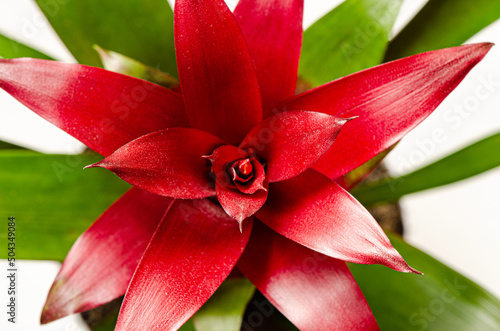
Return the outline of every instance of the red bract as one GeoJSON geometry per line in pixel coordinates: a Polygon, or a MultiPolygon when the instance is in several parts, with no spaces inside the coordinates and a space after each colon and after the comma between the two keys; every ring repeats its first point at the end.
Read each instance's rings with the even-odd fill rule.
{"type": "Polygon", "coordinates": [[[80,238],[69,253],[49,294],[41,320],[45,323],[72,313],[88,310],[126,293],[116,330],[176,330],[200,308],[236,266],[279,309],[302,330],[357,330],[378,329],[375,319],[344,261],[369,264],[378,263],[403,272],[417,272],[406,264],[371,215],[347,192],[333,181],[390,147],[430,114],[490,49],[491,44],[476,44],[426,53],[382,65],[332,82],[294,97],[302,33],[302,0],[241,0],[233,16],[222,0],[177,0],[175,10],[175,38],[181,94],[141,80],[91,67],[30,59],[0,60],[0,86],[38,114],[80,140],[107,158],[91,166],[107,168],[136,187],[114,204],[80,238]]]}

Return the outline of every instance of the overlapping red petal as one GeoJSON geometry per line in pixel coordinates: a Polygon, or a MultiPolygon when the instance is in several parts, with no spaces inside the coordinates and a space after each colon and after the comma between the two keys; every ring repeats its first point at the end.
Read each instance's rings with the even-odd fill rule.
{"type": "Polygon", "coordinates": [[[250,157],[248,152],[237,147],[232,145],[225,145],[215,149],[210,155],[206,155],[203,157],[211,161],[211,168],[210,170],[217,181],[224,185],[231,185],[232,181],[232,177],[228,171],[228,164],[235,161],[244,159],[250,157]]]}
{"type": "Polygon", "coordinates": [[[213,293],[230,273],[247,244],[251,232],[252,222],[245,222],[241,233],[236,222],[232,219],[219,207],[210,201],[206,200],[176,200],[172,205],[157,229],[137,268],[126,294],[115,330],[156,330],[160,331],[177,330],[190,316],[196,312],[213,293]]]}
{"type": "Polygon", "coordinates": [[[255,64],[263,101],[264,119],[274,114],[271,110],[278,104],[294,95],[297,78],[297,73],[302,40],[303,0],[240,0],[235,10],[234,14],[243,32],[255,64]]]}
{"type": "Polygon", "coordinates": [[[83,233],[70,250],[51,288],[42,313],[41,323],[44,324],[71,314],[89,310],[99,306],[123,295],[127,288],[134,271],[144,251],[159,223],[171,203],[172,199],[159,196],[136,188],[132,188],[104,212],[87,231],[83,233]]]}
{"type": "Polygon", "coordinates": [[[127,182],[153,193],[174,198],[191,199],[203,198],[215,195],[215,191],[209,175],[210,171],[210,162],[202,156],[211,154],[213,150],[224,143],[218,138],[208,133],[194,129],[182,128],[174,128],[155,132],[136,139],[120,148],[108,157],[101,161],[88,167],[100,167],[108,169],[127,182]]]}
{"type": "Polygon", "coordinates": [[[300,111],[291,111],[277,114],[261,122],[248,133],[239,147],[243,149],[253,148],[266,164],[266,176],[270,182],[281,181],[295,176],[310,168],[332,145],[343,126],[348,120],[318,112],[300,111]]]}
{"type": "Polygon", "coordinates": [[[0,87],[40,116],[76,138],[89,147],[101,154],[107,156],[124,144],[138,137],[155,131],[172,127],[184,127],[188,126],[182,98],[179,94],[154,84],[142,80],[93,67],[34,59],[14,59],[10,60],[0,60],[0,87]]]}
{"type": "Polygon", "coordinates": [[[180,83],[185,101],[186,109],[192,127],[204,130],[214,134],[232,144],[238,144],[249,130],[262,120],[262,108],[260,92],[253,62],[242,33],[233,15],[223,0],[176,0],[175,5],[174,29],[176,52],[180,83]]]}
{"type": "Polygon", "coordinates": [[[356,116],[360,117],[343,130],[330,150],[315,164],[314,168],[332,178],[340,177],[393,145],[428,116],[464,78],[467,74],[486,54],[493,44],[483,43],[444,49],[416,55],[368,69],[337,80],[297,96],[285,103],[283,110],[304,110],[321,112],[346,118],[356,116]]]}
{"type": "MultiPolygon", "coordinates": [[[[258,190],[252,194],[246,194],[237,189],[231,188],[218,182],[216,184],[216,191],[217,197],[221,205],[228,215],[229,215],[241,224],[246,218],[251,216],[257,212],[265,203],[268,195],[268,185],[267,181],[264,181],[261,189],[258,190]]],[[[260,168],[263,167],[259,164],[260,168]]]]}
{"type": "Polygon", "coordinates": [[[211,170],[216,182],[215,185],[216,195],[224,210],[241,225],[244,219],[254,214],[265,202],[267,195],[268,182],[262,165],[256,160],[252,150],[244,150],[232,145],[225,145],[218,148],[210,155],[205,157],[212,162],[211,170]],[[245,174],[239,172],[245,164],[245,174]],[[245,176],[243,179],[239,176],[245,176]]]}
{"type": "Polygon", "coordinates": [[[234,176],[234,182],[237,189],[241,192],[245,194],[253,194],[260,190],[267,190],[268,186],[267,184],[268,182],[265,173],[264,167],[259,162],[255,160],[247,160],[249,159],[240,162],[247,162],[252,169],[253,173],[251,179],[245,179],[241,180],[237,172],[233,170],[234,176]]]}
{"type": "Polygon", "coordinates": [[[313,251],[279,235],[260,222],[255,222],[251,239],[239,261],[237,266],[244,274],[288,319],[302,331],[379,330],[378,326],[364,297],[345,263],[313,251]]]}
{"type": "Polygon", "coordinates": [[[297,177],[270,185],[267,203],[255,215],[263,222],[278,233],[307,247],[337,259],[352,262],[366,264],[381,264],[402,272],[418,272],[409,266],[394,248],[385,234],[378,224],[364,207],[348,193],[337,184],[323,175],[313,170],[308,170],[297,177]]]}
{"type": "Polygon", "coordinates": [[[279,309],[302,330],[374,330],[378,328],[367,304],[343,260],[359,263],[379,263],[403,272],[418,272],[407,265],[369,213],[349,194],[326,176],[338,178],[390,147],[429,115],[491,48],[491,44],[470,45],[421,54],[363,71],[294,97],[302,33],[303,2],[299,0],[241,0],[233,17],[223,0],[175,0],[175,41],[183,96],[148,82],[91,67],[32,59],[0,60],[0,86],[35,112],[108,158],[94,165],[109,169],[129,183],[159,195],[134,188],[111,207],[78,241],[69,254],[50,292],[42,318],[44,323],[72,313],[92,308],[120,296],[132,277],[118,320],[117,330],[174,330],[180,327],[213,293],[231,271],[245,248],[239,267],[270,300],[279,309]],[[174,201],[158,195],[186,199],[202,199],[216,194],[222,208],[211,199],[174,201]],[[247,247],[253,221],[250,216],[256,213],[260,220],[247,247]],[[347,120],[339,118],[360,117],[340,131],[347,120]],[[212,152],[218,148],[225,151],[220,159],[212,152]],[[168,206],[168,210],[158,227],[159,219],[168,206]],[[281,101],[280,109],[272,108],[281,101]]]}

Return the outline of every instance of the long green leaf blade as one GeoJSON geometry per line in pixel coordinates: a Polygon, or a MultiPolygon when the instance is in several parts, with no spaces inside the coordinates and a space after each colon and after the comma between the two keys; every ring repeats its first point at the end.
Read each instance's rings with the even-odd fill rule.
{"type": "Polygon", "coordinates": [[[99,55],[104,68],[107,70],[123,74],[149,81],[170,89],[174,89],[179,87],[179,81],[172,76],[154,68],[144,65],[144,64],[133,59],[118,53],[104,49],[98,45],[94,45],[93,47],[99,55]]]}
{"type": "Polygon", "coordinates": [[[396,235],[389,235],[394,247],[404,256],[408,263],[425,274],[421,276],[399,273],[382,266],[350,265],[351,270],[368,301],[381,330],[433,330],[437,331],[450,330],[500,330],[500,301],[481,287],[424,253],[409,245],[396,235]]]}
{"type": "Polygon", "coordinates": [[[304,33],[302,50],[299,67],[299,73],[300,77],[311,84],[316,86],[381,63],[385,54],[391,30],[403,0],[346,0],[307,29],[304,33]]]}
{"type": "Polygon", "coordinates": [[[35,0],[59,36],[76,59],[82,64],[101,66],[101,61],[91,45],[97,44],[105,48],[127,56],[175,76],[177,75],[173,37],[173,14],[167,0],[105,0],[67,1],[35,0]]]}
{"type": "Polygon", "coordinates": [[[52,60],[52,58],[47,55],[21,43],[0,34],[0,58],[4,58],[8,59],[12,58],[29,57],[34,58],[47,59],[52,60]]]}
{"type": "Polygon", "coordinates": [[[397,200],[404,195],[421,191],[449,184],[477,175],[494,168],[500,166],[500,133],[490,136],[429,165],[411,173],[397,178],[391,178],[375,183],[357,188],[352,191],[352,194],[365,205],[371,205],[384,202],[391,202],[397,200]]]}
{"type": "MultiPolygon", "coordinates": [[[[102,171],[84,171],[83,167],[103,158],[96,155],[46,155],[23,150],[1,150],[0,155],[0,213],[6,217],[12,216],[16,218],[16,257],[20,259],[37,259],[62,261],[76,239],[102,212],[130,186],[114,176],[102,171]]],[[[6,226],[0,230],[0,245],[6,247],[6,226]]],[[[7,250],[0,252],[0,258],[7,258],[7,250]]]]}
{"type": "Polygon", "coordinates": [[[460,45],[487,26],[500,18],[500,1],[496,0],[429,0],[428,2],[409,24],[393,39],[389,45],[385,61],[389,61],[427,51],[460,45]]]}

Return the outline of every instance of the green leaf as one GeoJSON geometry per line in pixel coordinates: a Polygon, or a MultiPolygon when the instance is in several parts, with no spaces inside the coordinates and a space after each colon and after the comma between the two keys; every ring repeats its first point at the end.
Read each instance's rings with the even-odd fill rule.
{"type": "Polygon", "coordinates": [[[304,34],[303,45],[299,67],[299,75],[315,87],[343,76],[380,64],[384,57],[389,39],[391,30],[403,0],[346,0],[307,29],[304,34]]]}
{"type": "Polygon", "coordinates": [[[352,170],[343,177],[344,183],[344,187],[349,190],[354,187],[363,182],[382,162],[389,153],[395,147],[397,143],[392,146],[374,157],[358,167],[352,170]]]}
{"type": "Polygon", "coordinates": [[[386,61],[392,60],[408,56],[427,51],[460,45],[487,26],[500,18],[500,1],[496,0],[430,0],[415,17],[391,42],[388,49],[386,57],[386,61]]]}
{"type": "Polygon", "coordinates": [[[94,326],[91,330],[94,331],[111,331],[115,330],[116,323],[118,318],[119,308],[117,308],[108,314],[101,322],[94,326]]]}
{"type": "Polygon", "coordinates": [[[192,318],[193,323],[197,331],[239,331],[241,327],[244,313],[247,305],[253,294],[255,289],[251,282],[245,278],[230,278],[225,281],[217,290],[213,295],[192,318]]]}
{"type": "Polygon", "coordinates": [[[14,58],[27,57],[45,59],[53,60],[51,57],[36,50],[32,48],[0,34],[0,58],[7,58],[5,59],[14,58]]]}
{"type": "Polygon", "coordinates": [[[80,64],[100,66],[101,64],[98,56],[92,48],[92,45],[97,44],[103,47],[138,60],[143,63],[176,76],[177,74],[173,37],[173,14],[167,0],[105,0],[67,1],[35,0],[59,36],[80,64]]]}
{"type": "Polygon", "coordinates": [[[182,326],[178,331],[197,331],[193,324],[192,319],[190,319],[183,325],[182,326]]]}
{"type": "Polygon", "coordinates": [[[147,66],[142,63],[131,58],[109,50],[104,49],[97,45],[92,46],[98,53],[105,69],[115,72],[146,80],[164,87],[171,89],[178,88],[179,86],[179,81],[174,77],[157,69],[147,66]]]}
{"type": "MultiPolygon", "coordinates": [[[[24,150],[0,150],[0,214],[5,218],[12,216],[16,218],[16,257],[20,259],[37,259],[62,261],[76,239],[97,217],[130,186],[108,172],[83,170],[84,166],[94,163],[103,157],[96,155],[46,155],[24,150]]],[[[0,227],[0,246],[6,247],[7,227],[0,227]]],[[[0,258],[7,258],[7,250],[0,250],[0,258]]]]}
{"type": "Polygon", "coordinates": [[[396,235],[389,235],[394,246],[405,258],[408,263],[425,274],[423,275],[405,274],[396,272],[383,266],[365,265],[349,265],[372,310],[381,330],[434,330],[438,331],[447,330],[500,330],[500,301],[481,287],[424,253],[409,245],[396,235]]]}
{"type": "Polygon", "coordinates": [[[477,175],[494,168],[500,166],[500,133],[490,136],[427,166],[406,175],[396,178],[389,178],[379,182],[356,188],[351,192],[360,201],[365,205],[371,205],[384,202],[391,202],[397,200],[404,195],[421,191],[449,184],[477,175]]]}
{"type": "Polygon", "coordinates": [[[0,150],[5,149],[25,149],[25,148],[14,144],[2,141],[0,141],[0,150]]]}

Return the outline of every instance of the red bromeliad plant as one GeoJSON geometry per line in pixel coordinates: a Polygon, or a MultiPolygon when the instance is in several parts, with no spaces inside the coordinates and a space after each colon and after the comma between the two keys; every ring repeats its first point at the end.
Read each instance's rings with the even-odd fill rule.
{"type": "Polygon", "coordinates": [[[51,289],[42,316],[42,323],[96,307],[125,294],[116,330],[176,330],[198,310],[236,267],[300,330],[378,329],[377,323],[345,262],[385,265],[398,271],[419,273],[406,264],[369,212],[334,181],[392,146],[432,112],[489,50],[492,44],[476,44],[430,52],[395,61],[342,78],[305,93],[294,95],[302,36],[302,0],[241,0],[233,15],[222,0],[176,0],[174,23],[180,93],[131,77],[92,67],[32,59],[0,60],[0,87],[43,117],[107,158],[89,167],[104,167],[135,186],[116,202],[81,236],[69,253],[51,289]],[[311,258],[316,261],[314,271],[306,265],[311,258]]]}

